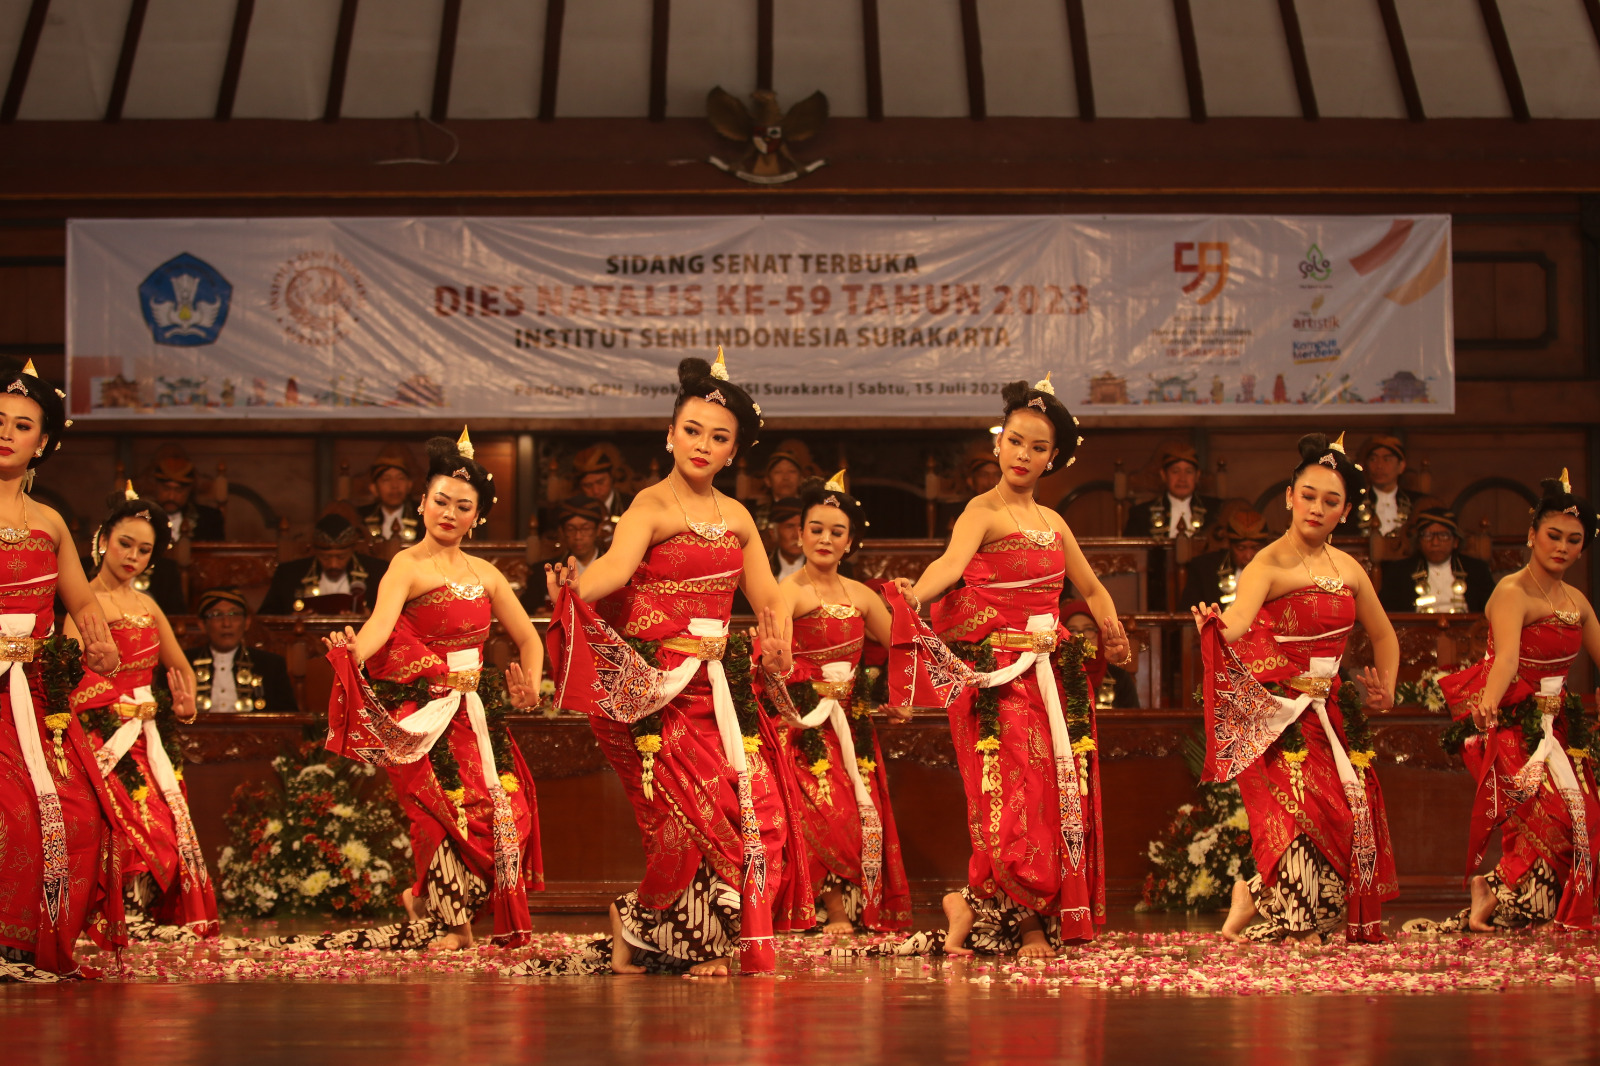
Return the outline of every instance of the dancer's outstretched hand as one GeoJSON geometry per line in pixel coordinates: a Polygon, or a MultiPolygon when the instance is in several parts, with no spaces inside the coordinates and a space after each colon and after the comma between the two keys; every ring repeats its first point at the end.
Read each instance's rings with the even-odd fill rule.
{"type": "Polygon", "coordinates": [[[897,577],[891,581],[894,586],[900,589],[907,602],[914,611],[920,610],[921,603],[914,593],[914,583],[909,579],[902,577],[897,577]]]}
{"type": "Polygon", "coordinates": [[[506,666],[504,677],[511,704],[515,709],[522,710],[536,707],[539,702],[539,678],[527,675],[519,662],[513,661],[506,666]]]}
{"type": "Polygon", "coordinates": [[[913,708],[909,706],[896,706],[884,703],[880,708],[892,721],[899,723],[910,721],[914,715],[913,708]]]}
{"type": "Polygon", "coordinates": [[[103,616],[98,611],[86,612],[80,626],[84,665],[89,669],[103,676],[111,676],[120,668],[120,653],[103,616]]]}
{"type": "Polygon", "coordinates": [[[188,674],[176,669],[168,669],[167,677],[174,713],[181,722],[192,722],[196,716],[195,693],[188,674]]]}
{"type": "Polygon", "coordinates": [[[356,654],[356,632],[352,626],[347,625],[342,632],[334,631],[324,638],[324,643],[330,651],[336,648],[347,648],[353,661],[359,666],[360,662],[356,654]]]}
{"type": "Polygon", "coordinates": [[[1374,667],[1368,666],[1358,676],[1366,691],[1366,707],[1377,710],[1387,710],[1393,707],[1393,692],[1383,684],[1381,676],[1374,667]]]}
{"type": "Polygon", "coordinates": [[[793,662],[791,646],[792,620],[787,613],[776,612],[770,607],[762,610],[758,618],[758,627],[750,632],[751,637],[760,641],[763,669],[769,674],[786,677],[792,669],[793,662]]]}
{"type": "Polygon", "coordinates": [[[1125,628],[1114,613],[1101,620],[1100,631],[1103,653],[1106,661],[1121,666],[1130,665],[1132,656],[1132,647],[1125,628]]]}
{"type": "Polygon", "coordinates": [[[1498,726],[1499,707],[1488,701],[1486,692],[1480,691],[1472,712],[1473,722],[1483,732],[1498,726]]]}
{"type": "Polygon", "coordinates": [[[1216,603],[1206,604],[1202,603],[1191,608],[1191,613],[1197,629],[1202,629],[1207,620],[1213,617],[1221,619],[1222,611],[1220,605],[1216,603]]]}
{"type": "Polygon", "coordinates": [[[574,585],[577,577],[575,557],[570,556],[565,564],[545,564],[547,591],[551,604],[555,603],[560,589],[574,585]]]}

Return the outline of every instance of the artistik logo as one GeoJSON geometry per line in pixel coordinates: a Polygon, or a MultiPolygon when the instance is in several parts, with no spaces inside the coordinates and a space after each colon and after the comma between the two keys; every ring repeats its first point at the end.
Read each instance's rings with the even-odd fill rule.
{"type": "Polygon", "coordinates": [[[1174,271],[1178,273],[1191,273],[1196,276],[1181,289],[1184,293],[1193,293],[1200,289],[1208,278],[1214,279],[1209,290],[1196,298],[1196,303],[1202,305],[1212,302],[1220,295],[1227,282],[1229,274],[1230,246],[1229,242],[1175,242],[1174,247],[1174,271]]]}
{"type": "Polygon", "coordinates": [[[1317,244],[1313,243],[1307,251],[1305,256],[1298,266],[1303,280],[1323,282],[1328,280],[1332,271],[1332,262],[1325,257],[1317,244]]]}

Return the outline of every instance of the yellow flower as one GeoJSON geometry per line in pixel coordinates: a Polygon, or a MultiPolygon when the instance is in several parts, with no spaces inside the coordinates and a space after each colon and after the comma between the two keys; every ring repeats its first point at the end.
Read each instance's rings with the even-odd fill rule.
{"type": "Polygon", "coordinates": [[[142,785],[131,792],[131,798],[136,802],[142,802],[148,797],[150,790],[147,785],[142,785]]]}
{"type": "Polygon", "coordinates": [[[1080,756],[1089,752],[1097,751],[1097,746],[1095,742],[1091,737],[1086,736],[1080,738],[1072,744],[1072,749],[1073,753],[1080,756]]]}
{"type": "Polygon", "coordinates": [[[500,784],[503,790],[508,793],[513,793],[520,790],[520,786],[515,776],[509,772],[505,772],[499,775],[500,784]]]}
{"type": "Polygon", "coordinates": [[[448,790],[444,793],[453,803],[459,807],[464,806],[465,792],[464,787],[448,790]]]}
{"type": "Polygon", "coordinates": [[[743,736],[743,743],[744,749],[747,754],[752,754],[756,753],[761,744],[761,740],[759,736],[743,736]]]}
{"type": "Polygon", "coordinates": [[[1566,752],[1571,758],[1580,760],[1590,758],[1589,752],[1585,749],[1573,747],[1567,747],[1566,752]]]}
{"type": "Polygon", "coordinates": [[[810,770],[813,775],[819,778],[825,775],[831,768],[831,762],[825,757],[817,760],[810,766],[810,770]]]}
{"type": "Polygon", "coordinates": [[[45,716],[44,722],[47,728],[52,731],[63,731],[69,727],[73,717],[72,713],[53,713],[45,716]]]}
{"type": "Polygon", "coordinates": [[[1225,827],[1238,830],[1247,830],[1249,827],[1248,815],[1246,809],[1241,805],[1223,824],[1225,827]]]}
{"type": "Polygon", "coordinates": [[[1284,752],[1283,757],[1289,763],[1297,765],[1305,761],[1309,753],[1307,749],[1303,749],[1298,751],[1284,752]]]}
{"type": "Polygon", "coordinates": [[[858,758],[857,763],[859,772],[864,775],[872,774],[876,770],[877,766],[876,762],[869,758],[858,758]]]}
{"type": "Polygon", "coordinates": [[[662,737],[658,734],[647,734],[635,738],[636,749],[643,754],[654,754],[660,751],[662,746],[662,737]]]}
{"type": "Polygon", "coordinates": [[[1364,770],[1371,766],[1376,754],[1375,751],[1370,750],[1366,751],[1354,751],[1349,754],[1351,765],[1357,769],[1364,770]]]}
{"type": "Polygon", "coordinates": [[[1000,746],[1000,742],[998,737],[988,737],[980,740],[975,744],[975,750],[982,752],[993,752],[998,750],[1000,746]]]}

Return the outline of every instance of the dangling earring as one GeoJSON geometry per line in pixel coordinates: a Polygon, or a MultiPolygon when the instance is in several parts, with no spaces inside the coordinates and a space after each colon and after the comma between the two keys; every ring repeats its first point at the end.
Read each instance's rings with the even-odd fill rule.
{"type": "Polygon", "coordinates": [[[1292,511],[1292,505],[1290,501],[1286,500],[1285,503],[1285,509],[1292,511]]]}
{"type": "Polygon", "coordinates": [[[423,514],[423,506],[420,502],[417,506],[416,510],[419,516],[423,514]]]}
{"type": "Polygon", "coordinates": [[[36,448],[33,454],[35,458],[41,458],[44,453],[44,449],[42,445],[40,447],[36,448]]]}
{"type": "Polygon", "coordinates": [[[730,457],[725,460],[724,466],[727,467],[731,466],[732,459],[730,457]]]}
{"type": "Polygon", "coordinates": [[[1048,471],[1053,470],[1053,461],[1047,463],[1046,470],[1048,471]]]}
{"type": "Polygon", "coordinates": [[[675,450],[673,441],[668,441],[665,446],[665,450],[669,452],[673,452],[675,450]]]}
{"type": "Polygon", "coordinates": [[[997,458],[1000,454],[1000,449],[997,444],[993,449],[993,453],[997,458]]]}

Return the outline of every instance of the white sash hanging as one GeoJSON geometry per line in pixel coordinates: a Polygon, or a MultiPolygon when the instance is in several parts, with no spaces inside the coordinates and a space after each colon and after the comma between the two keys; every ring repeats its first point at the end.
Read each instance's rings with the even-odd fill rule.
{"type": "MultiPolygon", "coordinates": [[[[877,902],[881,873],[882,830],[880,818],[860,771],[852,734],[842,703],[836,698],[830,696],[820,700],[816,708],[799,720],[806,728],[815,728],[825,721],[829,722],[838,741],[845,771],[851,782],[862,826],[862,889],[869,902],[877,902]]],[[[823,680],[835,685],[847,685],[854,681],[856,669],[850,662],[836,661],[823,664],[821,670],[823,680]]]]}
{"type": "MultiPolygon", "coordinates": [[[[57,921],[64,902],[69,874],[64,817],[59,797],[42,746],[36,712],[23,663],[12,661],[0,662],[0,674],[8,673],[11,716],[21,751],[38,802],[43,856],[43,885],[44,901],[52,922],[57,921]]],[[[0,636],[11,639],[29,638],[36,620],[35,614],[0,614],[0,636]]]]}
{"type": "Polygon", "coordinates": [[[1555,715],[1559,709],[1565,678],[1559,675],[1542,678],[1539,695],[1543,736],[1535,751],[1514,778],[1513,802],[1523,802],[1535,793],[1543,781],[1543,771],[1547,768],[1557,791],[1568,810],[1572,822],[1574,854],[1571,875],[1579,891],[1587,892],[1592,876],[1592,857],[1590,851],[1586,809],[1582,789],[1566,751],[1554,735],[1553,728],[1555,715]]]}

